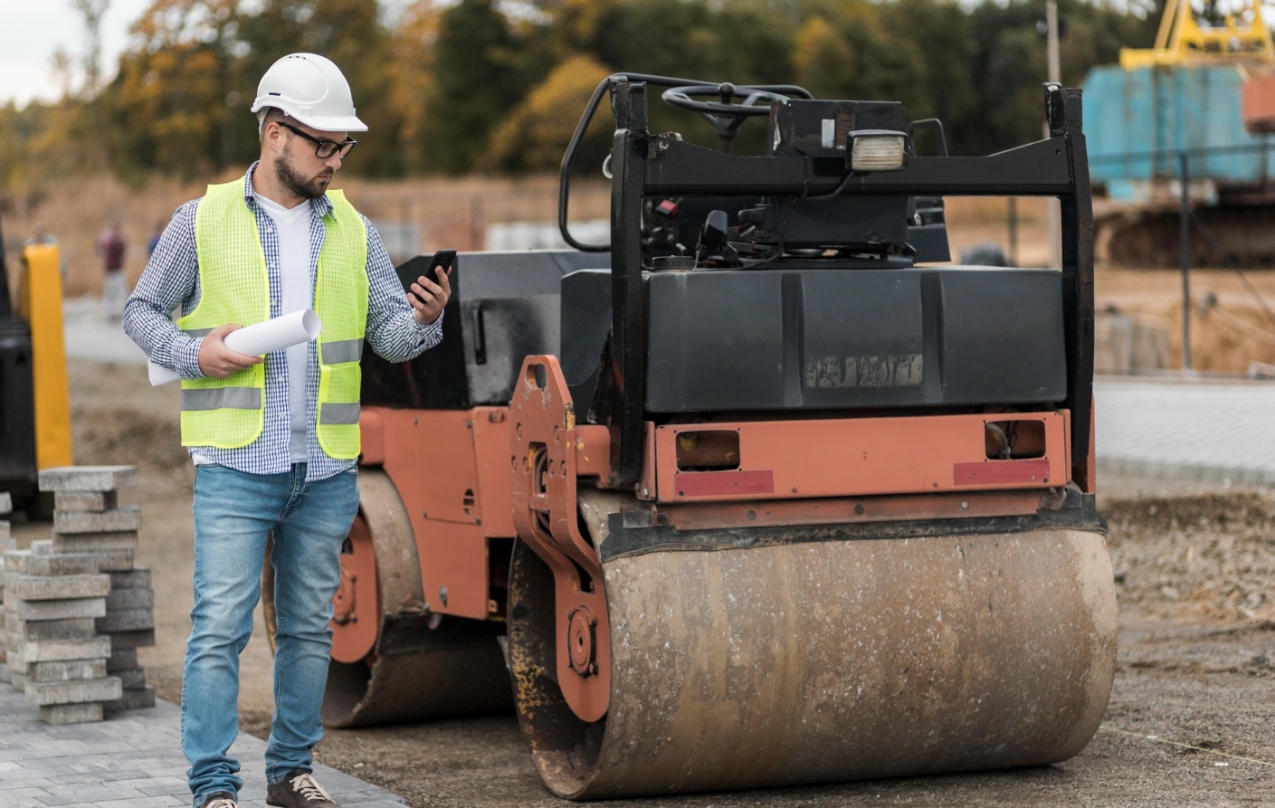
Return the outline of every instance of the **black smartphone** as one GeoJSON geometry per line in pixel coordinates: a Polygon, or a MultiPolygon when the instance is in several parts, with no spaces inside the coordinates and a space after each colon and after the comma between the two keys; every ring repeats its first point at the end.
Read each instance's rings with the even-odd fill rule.
{"type": "Polygon", "coordinates": [[[443,249],[435,252],[425,273],[425,277],[434,282],[437,283],[439,279],[434,269],[441,267],[444,269],[444,274],[449,275],[455,258],[458,251],[451,249],[443,249]]]}

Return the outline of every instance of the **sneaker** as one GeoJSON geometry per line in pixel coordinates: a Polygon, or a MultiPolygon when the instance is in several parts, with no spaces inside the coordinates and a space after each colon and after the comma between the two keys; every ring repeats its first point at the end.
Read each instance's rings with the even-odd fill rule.
{"type": "Polygon", "coordinates": [[[297,769],[288,773],[284,780],[268,787],[266,806],[270,808],[339,808],[328,793],[318,784],[310,773],[297,769]]]}
{"type": "Polygon", "coordinates": [[[234,795],[225,791],[212,793],[200,806],[200,808],[238,808],[234,795]]]}

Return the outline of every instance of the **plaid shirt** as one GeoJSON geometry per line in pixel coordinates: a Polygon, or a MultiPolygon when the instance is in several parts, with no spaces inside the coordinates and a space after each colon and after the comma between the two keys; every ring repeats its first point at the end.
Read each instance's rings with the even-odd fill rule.
{"type": "MultiPolygon", "coordinates": [[[[154,362],[190,380],[203,377],[197,361],[203,337],[193,337],[178,330],[167,314],[180,304],[183,316],[193,311],[201,299],[195,233],[196,199],[181,206],[165,230],[123,312],[123,328],[154,362]]],[[[369,304],[366,339],[375,352],[390,362],[403,362],[438,344],[442,338],[442,317],[428,327],[419,325],[388,255],[373,225],[363,216],[367,234],[367,272],[369,280],[369,304]]],[[[248,473],[273,474],[291,470],[287,364],[284,350],[265,355],[266,393],[263,431],[256,441],[243,448],[190,447],[190,454],[248,473]]],[[[332,459],[320,448],[315,429],[319,380],[315,342],[309,344],[306,417],[309,428],[307,480],[321,480],[353,467],[354,461],[332,459]]],[[[272,318],[280,316],[281,278],[278,234],[272,218],[257,204],[252,183],[256,162],[245,173],[244,200],[254,212],[268,269],[272,318]]],[[[312,299],[317,263],[325,234],[323,220],[333,209],[326,196],[313,200],[310,227],[310,274],[312,299]]]]}

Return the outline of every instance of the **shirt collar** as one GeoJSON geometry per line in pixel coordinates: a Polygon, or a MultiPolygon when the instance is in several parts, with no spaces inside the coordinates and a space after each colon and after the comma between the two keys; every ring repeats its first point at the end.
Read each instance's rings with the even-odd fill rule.
{"type": "MultiPolygon", "coordinates": [[[[244,180],[244,198],[249,207],[255,209],[256,196],[253,185],[253,176],[260,163],[258,159],[247,170],[244,180]]],[[[318,198],[312,200],[312,211],[320,217],[326,217],[332,212],[333,208],[332,204],[326,193],[318,198]]]]}

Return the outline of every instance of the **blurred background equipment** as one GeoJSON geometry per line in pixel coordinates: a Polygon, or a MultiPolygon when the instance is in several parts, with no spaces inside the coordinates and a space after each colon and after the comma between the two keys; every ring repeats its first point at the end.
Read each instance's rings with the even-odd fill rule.
{"type": "MultiPolygon", "coordinates": [[[[0,272],[0,333],[0,487],[10,490],[16,509],[30,508],[38,498],[37,474],[40,469],[69,465],[72,461],[70,411],[62,314],[62,291],[59,247],[55,244],[32,243],[24,247],[18,277],[16,307],[10,299],[6,272],[0,272]]],[[[6,269],[0,256],[0,270],[6,269]]]]}
{"type": "Polygon", "coordinates": [[[1258,0],[1225,14],[1215,1],[1197,11],[1188,0],[1172,0],[1166,5],[1153,49],[1122,49],[1119,64],[1093,68],[1083,84],[1093,180],[1105,186],[1108,200],[1095,205],[1098,253],[1117,265],[1144,267],[1178,267],[1185,248],[1191,265],[1261,267],[1275,264],[1275,148],[1268,137],[1275,129],[1275,49],[1258,0]],[[1180,237],[1183,220],[1198,236],[1185,246],[1180,237]],[[1183,219],[1183,198],[1189,199],[1190,215],[1183,219]]]}

